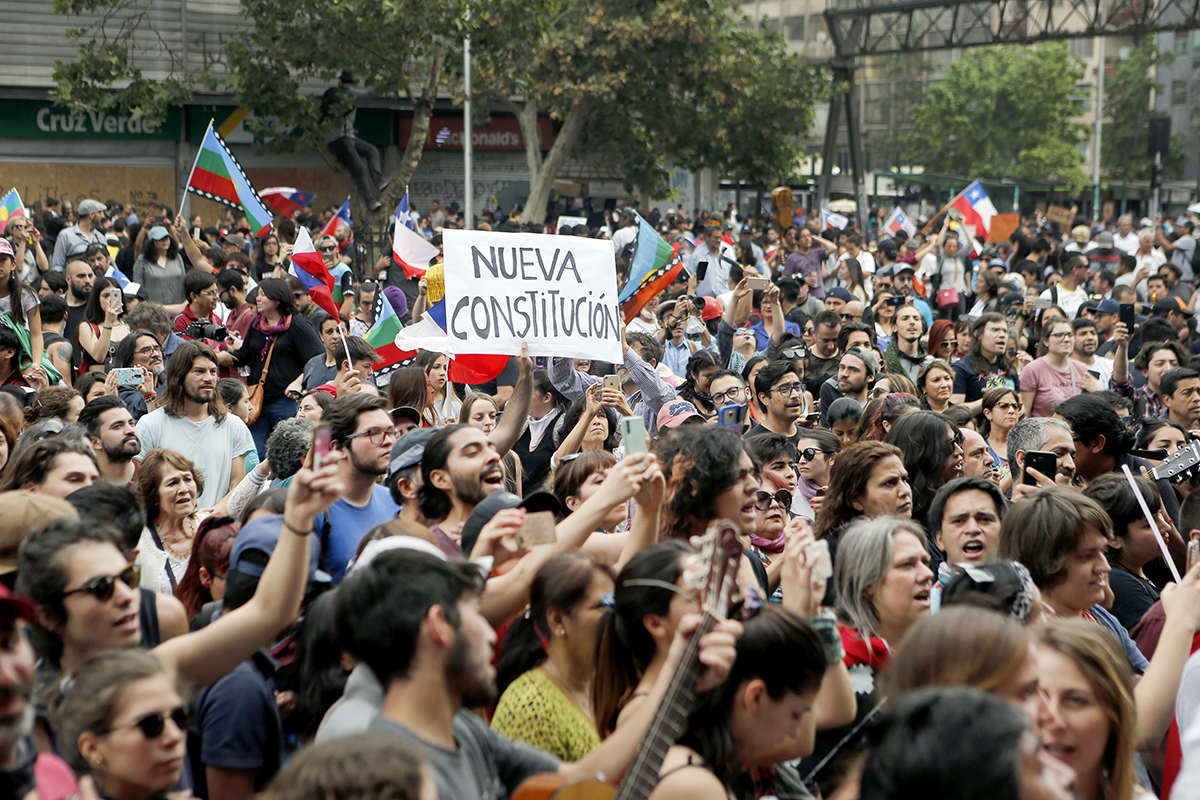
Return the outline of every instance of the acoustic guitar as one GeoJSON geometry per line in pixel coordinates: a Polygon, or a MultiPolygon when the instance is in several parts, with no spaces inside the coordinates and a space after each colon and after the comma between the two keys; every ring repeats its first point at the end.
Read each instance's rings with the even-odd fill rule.
{"type": "MultiPolygon", "coordinates": [[[[692,537],[700,553],[690,556],[684,574],[687,581],[699,590],[702,607],[702,622],[689,639],[686,650],[659,705],[646,737],[619,785],[615,787],[600,776],[595,780],[577,780],[571,782],[555,773],[532,776],[520,785],[509,800],[647,800],[657,783],[662,763],[667,751],[685,731],[688,717],[696,698],[696,688],[704,668],[699,660],[700,638],[726,617],[735,594],[737,570],[743,553],[737,530],[727,519],[712,522],[703,537],[692,537]]],[[[618,729],[613,735],[623,735],[618,729]]]]}

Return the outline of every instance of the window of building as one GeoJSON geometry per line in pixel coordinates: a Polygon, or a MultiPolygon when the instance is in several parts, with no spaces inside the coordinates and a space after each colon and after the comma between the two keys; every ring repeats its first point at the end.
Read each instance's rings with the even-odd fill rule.
{"type": "Polygon", "coordinates": [[[805,40],[806,20],[804,16],[791,16],[784,19],[784,36],[790,41],[801,42],[805,40]]]}
{"type": "Polygon", "coordinates": [[[1091,59],[1093,55],[1093,39],[1089,37],[1088,38],[1072,39],[1070,42],[1070,51],[1072,56],[1086,60],[1091,59]]]}
{"type": "Polygon", "coordinates": [[[1172,80],[1171,97],[1172,106],[1181,106],[1186,105],[1187,99],[1187,84],[1186,80],[1172,80]]]}

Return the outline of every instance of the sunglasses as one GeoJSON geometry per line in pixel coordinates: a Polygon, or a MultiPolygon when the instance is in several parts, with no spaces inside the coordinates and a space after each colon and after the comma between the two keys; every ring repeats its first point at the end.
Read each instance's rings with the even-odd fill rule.
{"type": "Polygon", "coordinates": [[[99,576],[88,581],[78,588],[63,592],[61,596],[65,598],[74,594],[85,593],[91,594],[95,599],[101,602],[107,602],[113,597],[116,583],[119,580],[131,589],[139,588],[141,571],[139,565],[131,564],[119,574],[114,576],[99,576]]]}
{"type": "Polygon", "coordinates": [[[820,449],[811,447],[798,451],[798,458],[799,460],[811,462],[815,457],[817,453],[828,454],[831,452],[820,449]]]}
{"type": "Polygon", "coordinates": [[[141,730],[146,739],[151,740],[159,738],[164,733],[166,720],[169,718],[181,732],[186,732],[188,728],[188,709],[184,706],[180,706],[166,712],[155,712],[144,716],[129,725],[110,728],[107,732],[136,727],[141,730]]]}
{"type": "Polygon", "coordinates": [[[779,504],[780,507],[785,510],[790,509],[792,501],[792,493],[785,489],[780,489],[773,495],[765,491],[759,491],[756,493],[755,508],[760,511],[765,511],[769,509],[773,501],[779,504]]]}

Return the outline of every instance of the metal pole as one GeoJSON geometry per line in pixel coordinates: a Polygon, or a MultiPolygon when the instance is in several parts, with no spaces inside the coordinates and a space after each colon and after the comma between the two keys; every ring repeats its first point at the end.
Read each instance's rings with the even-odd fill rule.
{"type": "Polygon", "coordinates": [[[1160,207],[1160,189],[1162,181],[1161,176],[1161,151],[1156,149],[1155,156],[1155,173],[1159,178],[1152,188],[1151,210],[1150,217],[1151,221],[1157,221],[1160,207]]]}
{"type": "MultiPolygon", "coordinates": [[[[464,40],[464,150],[464,229],[469,230],[473,229],[473,128],[471,91],[471,70],[470,37],[466,36],[464,40]]],[[[467,16],[469,21],[469,10],[467,16]]]]}
{"type": "Polygon", "coordinates": [[[1094,137],[1095,141],[1093,171],[1093,221],[1099,221],[1101,213],[1101,195],[1100,178],[1101,146],[1105,69],[1105,40],[1103,36],[1098,36],[1098,70],[1096,110],[1094,128],[1094,137]]]}

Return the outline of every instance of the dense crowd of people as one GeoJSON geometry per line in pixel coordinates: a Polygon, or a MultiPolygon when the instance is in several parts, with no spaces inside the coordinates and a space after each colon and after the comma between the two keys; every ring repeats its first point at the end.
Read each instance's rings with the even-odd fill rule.
{"type": "MultiPolygon", "coordinates": [[[[369,337],[384,303],[408,326],[428,313],[431,286],[386,256],[371,264],[349,225],[301,209],[258,238],[234,212],[209,222],[84,200],[76,206],[48,199],[8,223],[0,248],[0,775],[3,797],[248,800],[544,798],[558,782],[627,780],[650,800],[977,797],[1119,800],[1196,797],[1200,754],[1200,490],[1200,336],[1195,327],[1196,219],[1118,220],[1061,231],[1034,213],[1005,241],[985,245],[947,214],[914,236],[796,221],[647,209],[644,220],[683,253],[686,268],[666,291],[627,312],[619,363],[518,354],[488,383],[456,383],[446,353],[427,351],[385,369],[369,337]],[[320,309],[288,267],[299,227],[308,226],[334,283],[335,316],[320,309]]],[[[528,224],[489,212],[474,228],[612,239],[618,282],[627,282],[643,217],[625,207],[578,227],[528,224]]],[[[413,225],[439,247],[441,229],[463,226],[456,209],[432,205],[413,225]]]]}

